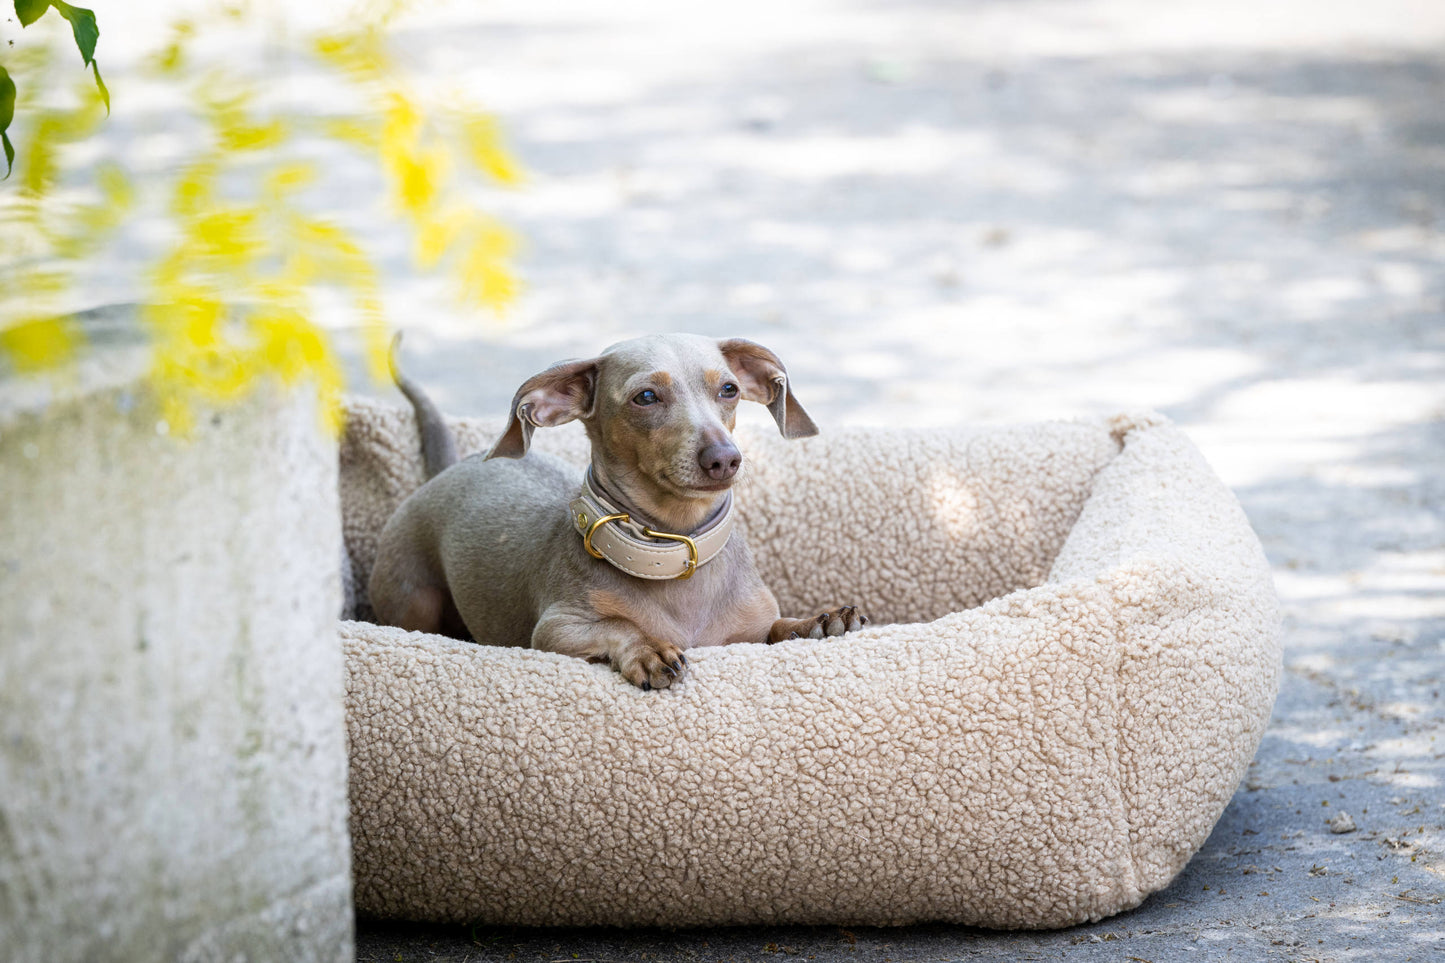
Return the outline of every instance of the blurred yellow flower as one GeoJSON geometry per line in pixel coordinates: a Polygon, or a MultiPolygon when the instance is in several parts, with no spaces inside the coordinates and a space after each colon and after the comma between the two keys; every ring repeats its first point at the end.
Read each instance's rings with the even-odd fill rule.
{"type": "Polygon", "coordinates": [[[321,58],[359,82],[383,79],[391,70],[390,59],[385,55],[383,34],[375,29],[362,29],[352,31],[332,33],[317,37],[313,42],[313,49],[321,58]]]}
{"type": "Polygon", "coordinates": [[[290,162],[280,164],[266,173],[264,179],[264,194],[267,200],[274,203],[279,202],[314,182],[316,178],[316,169],[314,164],[303,162],[290,162]]]}
{"type": "Polygon", "coordinates": [[[434,269],[455,241],[476,220],[472,211],[453,209],[442,212],[428,212],[418,219],[413,251],[413,257],[418,266],[427,270],[434,269]]]}
{"type": "Polygon", "coordinates": [[[65,318],[53,317],[49,318],[23,320],[0,331],[0,350],[7,354],[18,371],[25,373],[34,373],[57,367],[73,359],[81,340],[73,322],[65,318]]]}
{"type": "MultiPolygon", "coordinates": [[[[317,292],[324,288],[344,295],[362,336],[369,373],[386,378],[389,341],[381,273],[365,248],[342,224],[307,210],[304,196],[326,173],[320,161],[301,159],[298,140],[318,136],[355,148],[381,174],[396,213],[412,232],[414,261],[424,270],[447,269],[463,302],[502,312],[516,297],[519,285],[510,263],[517,246],[515,235],[476,208],[465,189],[469,170],[505,187],[521,183],[521,168],[506,149],[496,119],[462,105],[433,109],[407,89],[389,55],[384,27],[406,4],[397,0],[378,0],[373,25],[325,34],[308,41],[307,49],[360,92],[362,106],[356,114],[314,120],[260,107],[266,100],[233,69],[209,65],[202,73],[188,58],[188,50],[218,18],[243,20],[254,15],[245,5],[230,5],[174,24],[164,47],[147,62],[170,83],[184,85],[191,113],[206,129],[167,187],[166,210],[175,227],[174,240],[147,270],[142,324],[152,340],[151,379],[168,430],[183,435],[194,421],[194,405],[232,402],[268,378],[287,385],[309,380],[321,395],[323,422],[339,430],[343,376],[331,338],[315,321],[317,292]]],[[[70,271],[96,243],[122,225],[135,204],[135,186],[116,162],[98,163],[86,201],[61,203],[53,196],[67,143],[89,134],[103,118],[103,106],[92,87],[71,110],[28,108],[32,119],[18,193],[0,199],[0,272],[11,282],[0,286],[0,359],[21,372],[50,370],[74,360],[85,334],[59,311],[37,310],[64,297],[70,271]]]]}
{"type": "Polygon", "coordinates": [[[521,169],[505,148],[499,127],[494,118],[483,114],[469,113],[462,116],[462,127],[471,161],[479,169],[503,185],[514,186],[522,182],[521,169]]]}

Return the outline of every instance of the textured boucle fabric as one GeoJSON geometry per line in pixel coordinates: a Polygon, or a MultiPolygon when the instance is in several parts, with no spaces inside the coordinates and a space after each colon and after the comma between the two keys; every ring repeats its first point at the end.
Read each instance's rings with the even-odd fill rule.
{"type": "MultiPolygon", "coordinates": [[[[1264,555],[1239,506],[1182,433],[1155,415],[1101,425],[1045,424],[972,431],[836,431],[801,443],[745,434],[748,476],[737,497],[744,532],[786,615],[856,602],[876,619],[866,630],[837,639],[693,650],[683,684],[643,693],[605,667],[550,653],[476,645],[349,620],[341,628],[347,657],[355,891],[359,911],[384,917],[540,925],[704,925],[766,922],[892,924],[934,920],[995,927],[1056,927],[1097,919],[1131,907],[1170,881],[1211,831],[1251,760],[1272,708],[1279,677],[1278,606],[1264,555]]],[[[357,584],[364,587],[379,530],[395,504],[422,480],[416,432],[409,411],[356,402],[342,450],[343,525],[357,584]]],[[[536,440],[581,466],[587,454],[581,434],[554,430],[536,440]]],[[[454,422],[463,453],[483,449],[500,423],[454,422]]]]}

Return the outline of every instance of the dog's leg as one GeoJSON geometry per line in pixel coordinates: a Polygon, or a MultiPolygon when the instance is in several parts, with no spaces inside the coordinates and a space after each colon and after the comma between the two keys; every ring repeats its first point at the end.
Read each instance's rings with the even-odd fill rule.
{"type": "Polygon", "coordinates": [[[766,640],[770,643],[796,638],[820,639],[840,635],[860,629],[870,621],[859,612],[855,606],[845,606],[808,619],[797,619],[779,618],[772,625],[766,640]]]}
{"type": "Polygon", "coordinates": [[[687,659],[681,649],[672,643],[648,636],[634,622],[614,617],[600,617],[595,613],[581,612],[554,604],[542,615],[532,635],[532,647],[595,661],[604,658],[628,681],[644,689],[665,689],[684,674],[687,659]]]}
{"type": "Polygon", "coordinates": [[[445,635],[461,639],[471,638],[445,582],[418,554],[406,550],[406,537],[388,538],[385,534],[369,581],[368,594],[376,619],[380,624],[396,626],[406,630],[445,635]]]}
{"type": "Polygon", "coordinates": [[[406,630],[441,635],[465,640],[472,638],[446,589],[435,586],[423,586],[412,590],[400,599],[384,599],[380,605],[374,606],[380,624],[397,626],[406,630]]]}
{"type": "Polygon", "coordinates": [[[402,604],[400,611],[390,623],[409,631],[432,633],[439,633],[442,627],[442,618],[445,605],[445,591],[439,588],[429,586],[416,589],[411,592],[402,604]]]}

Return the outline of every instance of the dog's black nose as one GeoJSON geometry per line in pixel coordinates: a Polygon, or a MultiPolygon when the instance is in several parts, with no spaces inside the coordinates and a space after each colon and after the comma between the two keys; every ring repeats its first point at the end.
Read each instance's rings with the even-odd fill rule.
{"type": "Polygon", "coordinates": [[[716,481],[728,480],[734,476],[741,464],[742,456],[738,449],[729,442],[721,442],[708,445],[699,452],[698,459],[699,464],[709,477],[716,481]]]}

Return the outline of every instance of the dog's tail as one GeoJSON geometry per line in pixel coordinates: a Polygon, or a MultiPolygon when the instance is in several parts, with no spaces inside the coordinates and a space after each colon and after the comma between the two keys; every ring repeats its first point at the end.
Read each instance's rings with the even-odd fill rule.
{"type": "Polygon", "coordinates": [[[420,433],[423,458],[427,479],[432,478],[459,460],[454,439],[439,411],[429,397],[413,382],[401,373],[397,361],[397,357],[403,334],[399,332],[393,337],[388,358],[391,375],[398,388],[413,406],[420,433]]]}

